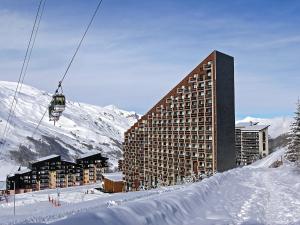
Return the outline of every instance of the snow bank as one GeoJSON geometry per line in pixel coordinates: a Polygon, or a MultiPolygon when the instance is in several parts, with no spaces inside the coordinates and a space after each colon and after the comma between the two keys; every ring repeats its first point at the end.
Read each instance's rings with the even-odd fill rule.
{"type": "Polygon", "coordinates": [[[287,148],[280,148],[282,149],[278,149],[271,154],[266,157],[251,164],[250,167],[270,167],[275,161],[283,159],[286,149],[287,148]]]}
{"type": "Polygon", "coordinates": [[[285,150],[279,150],[271,155],[268,159],[262,160],[255,166],[248,166],[217,174],[198,183],[175,186],[146,191],[112,194],[103,194],[99,193],[84,195],[85,189],[90,187],[75,187],[67,189],[61,189],[61,207],[52,207],[47,201],[47,195],[55,195],[56,190],[49,190],[40,192],[17,195],[17,215],[14,219],[11,216],[13,203],[0,205],[0,224],[26,224],[31,223],[60,225],[64,224],[81,225],[85,224],[94,225],[98,224],[129,225],[144,225],[148,224],[163,225],[179,225],[244,224],[256,224],[277,225],[300,224],[300,171],[292,165],[286,164],[278,168],[268,168],[268,164],[276,159],[285,150]]]}

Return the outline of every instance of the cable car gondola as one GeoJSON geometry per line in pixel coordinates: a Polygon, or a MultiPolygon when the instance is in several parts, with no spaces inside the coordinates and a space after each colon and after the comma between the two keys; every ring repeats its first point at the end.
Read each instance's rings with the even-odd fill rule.
{"type": "Polygon", "coordinates": [[[58,121],[62,113],[65,109],[66,104],[65,103],[65,96],[61,93],[57,93],[57,92],[53,95],[48,109],[49,113],[49,121],[54,121],[54,125],[56,121],[58,121]]]}
{"type": "Polygon", "coordinates": [[[52,101],[53,105],[54,111],[61,113],[65,110],[65,105],[66,107],[65,100],[65,96],[62,94],[55,94],[53,97],[52,101]]]}

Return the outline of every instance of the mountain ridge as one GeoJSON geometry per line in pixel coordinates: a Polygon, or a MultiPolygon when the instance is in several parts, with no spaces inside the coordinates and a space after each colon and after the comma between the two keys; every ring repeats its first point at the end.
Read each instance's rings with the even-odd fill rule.
{"type": "MultiPolygon", "coordinates": [[[[122,154],[122,146],[123,135],[126,130],[136,122],[139,117],[138,113],[122,110],[112,105],[102,107],[84,103],[74,102],[67,99],[66,109],[55,127],[52,122],[48,122],[48,116],[45,116],[35,136],[31,136],[38,122],[47,108],[51,100],[52,95],[46,92],[24,84],[18,96],[18,103],[14,114],[9,124],[9,131],[6,136],[5,146],[2,146],[0,154],[0,161],[8,161],[12,164],[27,166],[28,161],[51,154],[59,154],[68,160],[73,160],[80,154],[85,153],[91,150],[97,150],[110,159],[110,167],[115,167],[122,154]]],[[[17,83],[4,81],[0,81],[0,133],[2,139],[2,136],[17,83]]]]}

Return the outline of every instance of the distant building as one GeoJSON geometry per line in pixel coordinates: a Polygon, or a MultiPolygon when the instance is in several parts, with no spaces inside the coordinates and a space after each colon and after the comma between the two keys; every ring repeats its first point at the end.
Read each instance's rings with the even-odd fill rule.
{"type": "Polygon", "coordinates": [[[77,175],[78,173],[77,182],[79,182],[81,186],[82,185],[93,183],[94,183],[101,180],[102,178],[101,174],[107,172],[108,166],[108,158],[104,157],[97,151],[92,151],[90,152],[82,155],[76,160],[77,168],[77,175]]]}
{"type": "Polygon", "coordinates": [[[60,173],[61,167],[61,157],[58,155],[49,155],[51,156],[44,157],[32,162],[30,162],[30,167],[32,171],[32,186],[33,190],[42,190],[51,188],[55,188],[60,186],[60,182],[61,176],[57,177],[57,171],[59,171],[60,173]]]}
{"type": "Polygon", "coordinates": [[[111,173],[103,174],[103,188],[104,192],[110,193],[114,193],[123,192],[125,189],[125,183],[123,180],[123,176],[122,172],[118,172],[116,173],[111,173]]]}
{"type": "Polygon", "coordinates": [[[13,174],[7,176],[6,185],[11,194],[15,188],[17,194],[18,193],[48,189],[62,188],[93,183],[101,180],[102,178],[101,174],[107,171],[108,167],[107,158],[102,156],[98,151],[93,151],[82,155],[75,162],[71,162],[61,159],[61,156],[57,155],[52,155],[40,158],[29,163],[29,169],[18,171],[13,174]]]}
{"type": "Polygon", "coordinates": [[[16,172],[13,174],[8,175],[7,178],[6,186],[7,190],[16,190],[16,193],[32,192],[32,174],[30,169],[25,169],[16,172]]]}
{"type": "Polygon", "coordinates": [[[126,132],[123,146],[124,158],[122,167],[126,184],[128,190],[136,190],[155,187],[159,184],[172,185],[190,176],[211,175],[218,171],[224,171],[235,167],[235,121],[234,88],[234,58],[218,51],[214,51],[165,96],[147,113],[126,132]]]}
{"type": "Polygon", "coordinates": [[[269,125],[261,125],[256,122],[247,122],[245,123],[240,123],[236,124],[235,132],[236,136],[236,159],[237,165],[248,165],[259,159],[269,155],[268,133],[268,129],[269,125]]]}
{"type": "Polygon", "coordinates": [[[122,159],[118,160],[118,171],[122,171],[123,169],[123,165],[124,161],[125,160],[122,159]]]}

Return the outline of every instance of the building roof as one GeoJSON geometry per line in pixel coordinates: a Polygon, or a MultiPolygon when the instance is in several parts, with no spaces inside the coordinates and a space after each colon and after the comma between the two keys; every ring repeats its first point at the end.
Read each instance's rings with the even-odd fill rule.
{"type": "Polygon", "coordinates": [[[44,161],[58,157],[61,157],[59,155],[53,154],[51,155],[37,159],[36,160],[31,162],[31,163],[35,163],[44,161]]]}
{"type": "Polygon", "coordinates": [[[61,162],[65,162],[71,164],[76,164],[76,162],[67,160],[61,160],[61,162]]]}
{"type": "Polygon", "coordinates": [[[256,122],[250,121],[248,122],[240,122],[235,125],[236,127],[240,128],[244,127],[257,125],[259,122],[256,122]]]}
{"type": "Polygon", "coordinates": [[[103,177],[109,180],[117,182],[119,181],[123,181],[123,173],[121,172],[117,172],[113,173],[110,173],[102,174],[103,177]]]}
{"type": "Polygon", "coordinates": [[[88,152],[80,155],[78,159],[81,159],[89,157],[94,155],[101,154],[101,152],[100,151],[92,150],[88,152]]]}
{"type": "Polygon", "coordinates": [[[240,129],[243,131],[260,131],[269,127],[271,125],[251,125],[253,126],[247,126],[240,129]]]}
{"type": "Polygon", "coordinates": [[[271,125],[259,125],[259,122],[256,122],[250,121],[248,122],[243,122],[237,123],[235,127],[243,131],[260,131],[269,127],[271,125]]]}
{"type": "Polygon", "coordinates": [[[14,177],[16,175],[21,175],[26,173],[31,172],[31,170],[27,168],[25,169],[23,169],[19,171],[13,172],[15,173],[8,174],[8,177],[14,177]]]}
{"type": "Polygon", "coordinates": [[[31,172],[31,170],[27,168],[16,172],[14,173],[16,174],[21,174],[19,175],[24,174],[30,172],[31,172]]]}

